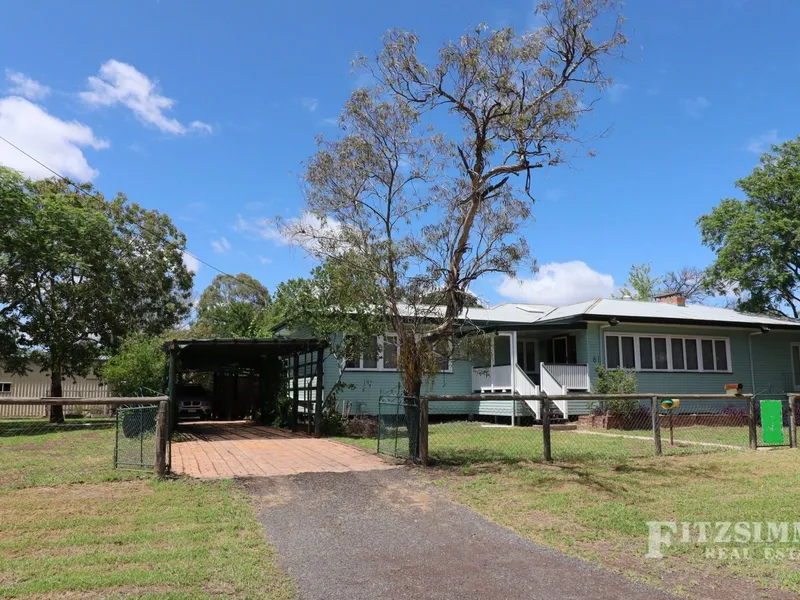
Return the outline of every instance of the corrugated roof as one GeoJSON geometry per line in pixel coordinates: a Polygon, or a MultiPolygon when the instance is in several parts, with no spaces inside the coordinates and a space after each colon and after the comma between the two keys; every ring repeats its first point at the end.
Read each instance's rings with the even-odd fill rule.
{"type": "Polygon", "coordinates": [[[655,321],[697,323],[704,323],[734,326],[800,327],[800,320],[785,319],[763,315],[742,313],[731,309],[698,305],[681,306],[660,302],[600,298],[560,307],[541,305],[502,304],[495,307],[478,309],[474,308],[468,309],[467,319],[478,325],[484,324],[550,324],[590,319],[615,318],[630,321],[640,320],[651,322],[655,321]]]}
{"type": "Polygon", "coordinates": [[[733,325],[752,326],[800,327],[800,321],[773,317],[764,315],[741,313],[731,309],[698,305],[678,306],[670,303],[615,299],[598,299],[555,309],[538,321],[541,323],[580,317],[615,317],[628,320],[641,319],[649,321],[662,320],[669,322],[681,321],[696,322],[723,323],[733,325]]]}

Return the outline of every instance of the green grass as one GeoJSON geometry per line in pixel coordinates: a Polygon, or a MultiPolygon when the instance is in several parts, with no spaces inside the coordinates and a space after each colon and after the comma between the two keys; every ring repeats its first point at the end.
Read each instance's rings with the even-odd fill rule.
{"type": "Polygon", "coordinates": [[[293,597],[291,583],[278,567],[274,551],[269,547],[242,492],[231,483],[205,483],[188,480],[147,480],[7,490],[0,493],[0,597],[12,598],[35,594],[58,594],[70,592],[84,597],[207,598],[218,597],[281,599],[293,597]]]}
{"type": "Polygon", "coordinates": [[[232,483],[179,479],[159,481],[147,473],[113,469],[114,429],[76,427],[72,421],[66,427],[31,421],[13,436],[7,423],[0,425],[0,598],[36,596],[170,598],[207,598],[218,597],[283,599],[293,597],[292,583],[277,565],[275,553],[266,540],[244,493],[232,483]]]}
{"type": "MultiPolygon", "coordinates": [[[[541,429],[528,427],[490,427],[478,422],[453,421],[429,425],[429,455],[441,464],[463,466],[489,462],[495,462],[511,464],[522,462],[541,462],[543,458],[543,442],[541,429]]],[[[552,431],[551,436],[552,453],[555,460],[564,463],[580,464],[626,460],[634,458],[652,456],[654,452],[652,440],[648,431],[638,430],[591,430],[604,435],[568,431],[552,431]]],[[[741,428],[685,428],[687,434],[676,435],[676,442],[681,439],[725,444],[741,435],[741,428]],[[703,429],[707,431],[688,433],[689,429],[703,429]],[[709,431],[727,429],[734,431],[709,431]]],[[[715,452],[725,452],[725,448],[677,443],[674,448],[665,443],[665,451],[670,454],[689,454],[715,452]]],[[[377,438],[336,438],[341,441],[374,451],[377,447],[377,438]]],[[[395,446],[394,430],[390,430],[382,441],[382,449],[391,453],[395,446]]],[[[406,429],[398,429],[397,449],[407,452],[406,429]]]]}
{"type": "Polygon", "coordinates": [[[81,422],[69,421],[61,426],[38,421],[0,422],[0,489],[19,488],[46,485],[56,485],[70,483],[86,483],[130,479],[141,476],[140,472],[114,469],[115,430],[113,422],[81,422]]]}
{"type": "Polygon", "coordinates": [[[704,556],[705,545],[677,545],[665,549],[666,560],[656,561],[644,559],[648,532],[647,521],[785,521],[796,522],[800,500],[800,462],[794,449],[763,453],[735,452],[626,460],[617,462],[554,466],[486,464],[460,469],[438,470],[438,483],[450,492],[453,498],[534,540],[691,597],[706,598],[712,588],[718,592],[730,587],[728,598],[771,597],[761,593],[759,585],[800,593],[800,575],[793,560],[767,561],[759,544],[746,544],[754,558],[748,561],[711,559],[704,556]]]}

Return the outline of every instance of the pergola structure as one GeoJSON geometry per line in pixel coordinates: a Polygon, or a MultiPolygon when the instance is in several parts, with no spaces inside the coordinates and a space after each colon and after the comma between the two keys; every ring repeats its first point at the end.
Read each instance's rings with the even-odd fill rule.
{"type": "Polygon", "coordinates": [[[176,383],[180,373],[214,373],[214,400],[217,412],[226,418],[257,417],[263,419],[271,402],[275,402],[282,391],[281,362],[289,376],[289,388],[293,399],[290,421],[293,430],[297,430],[301,390],[305,397],[304,407],[309,433],[321,434],[324,350],[326,342],[315,339],[259,338],[222,338],[218,339],[178,339],[165,342],[164,347],[169,354],[168,393],[170,399],[171,429],[176,429],[178,420],[178,400],[176,392],[176,383]]]}

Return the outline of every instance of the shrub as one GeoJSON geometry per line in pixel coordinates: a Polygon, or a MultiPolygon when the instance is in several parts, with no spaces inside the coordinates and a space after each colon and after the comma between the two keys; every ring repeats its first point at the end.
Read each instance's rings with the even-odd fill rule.
{"type": "Polygon", "coordinates": [[[345,426],[345,434],[352,437],[377,437],[378,431],[378,424],[377,420],[364,417],[355,417],[355,418],[348,420],[345,426]]]}
{"type": "MultiPolygon", "coordinates": [[[[618,369],[609,369],[599,364],[596,368],[598,380],[595,386],[595,392],[599,394],[631,394],[638,392],[638,382],[634,370],[618,369]]],[[[626,420],[633,418],[640,407],[640,402],[636,399],[619,399],[602,400],[592,406],[592,411],[626,420]]]]}

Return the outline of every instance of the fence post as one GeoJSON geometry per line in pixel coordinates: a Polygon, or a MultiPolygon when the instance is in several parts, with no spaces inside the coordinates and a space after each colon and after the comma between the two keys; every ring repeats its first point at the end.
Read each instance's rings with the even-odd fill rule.
{"type": "Polygon", "coordinates": [[[315,396],[316,396],[314,423],[314,431],[315,437],[322,437],[322,431],[323,399],[323,373],[324,357],[323,348],[317,349],[316,380],[315,396]]]}
{"type": "Polygon", "coordinates": [[[299,353],[295,352],[293,356],[293,393],[290,420],[290,427],[293,432],[297,431],[298,410],[299,398],[299,353]]]}
{"type": "Polygon", "coordinates": [[[658,410],[659,404],[658,397],[654,396],[651,399],[651,416],[653,440],[655,454],[658,456],[662,455],[662,445],[660,423],[660,418],[658,410]]]}
{"type": "Polygon", "coordinates": [[[543,457],[546,462],[552,462],[551,436],[550,419],[550,400],[545,396],[541,401],[542,420],[543,442],[543,457]]]}
{"type": "Polygon", "coordinates": [[[429,459],[428,434],[428,424],[429,402],[427,397],[421,396],[419,400],[419,447],[418,451],[420,463],[423,466],[428,466],[429,459]]]}
{"type": "Polygon", "coordinates": [[[749,437],[749,444],[750,450],[754,451],[757,450],[757,419],[755,395],[751,395],[748,399],[748,415],[749,437]]]}
{"type": "Polygon", "coordinates": [[[168,417],[168,401],[160,401],[158,405],[156,428],[156,453],[154,471],[157,476],[162,477],[166,474],[167,460],[167,439],[169,434],[168,417]]]}
{"type": "Polygon", "coordinates": [[[797,397],[793,395],[789,395],[789,440],[790,448],[797,448],[796,414],[795,410],[797,397]]]}

